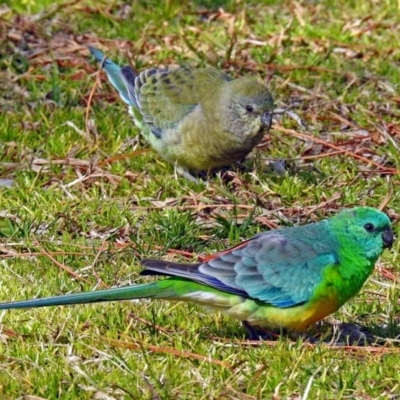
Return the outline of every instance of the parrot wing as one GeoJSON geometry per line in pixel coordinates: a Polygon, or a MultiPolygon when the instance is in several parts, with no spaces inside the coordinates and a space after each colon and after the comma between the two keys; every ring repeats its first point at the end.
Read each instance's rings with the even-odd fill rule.
{"type": "Polygon", "coordinates": [[[196,264],[180,264],[157,260],[143,260],[142,263],[146,269],[143,274],[160,274],[184,277],[210,286],[223,291],[262,301],[281,308],[302,304],[311,298],[316,287],[323,279],[323,270],[327,267],[339,264],[333,244],[329,244],[330,236],[324,236],[324,232],[316,230],[318,224],[313,224],[306,227],[287,228],[260,234],[249,240],[212,258],[205,262],[196,264]]]}
{"type": "Polygon", "coordinates": [[[209,96],[213,95],[220,85],[233,79],[222,72],[212,68],[196,69],[180,68],[173,70],[149,69],[142,72],[136,76],[130,67],[123,67],[121,71],[131,102],[136,104],[143,118],[143,119],[157,137],[161,136],[163,130],[169,129],[173,129],[203,101],[209,96]]]}

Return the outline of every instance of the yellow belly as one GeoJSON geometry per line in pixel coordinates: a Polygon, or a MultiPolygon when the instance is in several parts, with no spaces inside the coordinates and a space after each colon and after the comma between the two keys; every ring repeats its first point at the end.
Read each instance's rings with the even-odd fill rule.
{"type": "Polygon", "coordinates": [[[180,296],[177,300],[187,299],[211,310],[218,310],[233,318],[243,321],[247,321],[253,325],[271,328],[283,328],[299,332],[305,331],[308,326],[317,322],[334,312],[342,305],[337,302],[337,297],[331,292],[302,305],[284,308],[275,307],[261,302],[245,298],[216,291],[203,291],[199,290],[180,296]]]}
{"type": "Polygon", "coordinates": [[[321,320],[335,311],[340,307],[334,299],[327,297],[311,303],[307,303],[302,305],[285,308],[279,308],[271,306],[258,304],[255,308],[255,302],[251,300],[247,300],[243,303],[232,307],[224,312],[233,317],[242,320],[247,320],[250,324],[260,326],[272,328],[284,328],[296,331],[305,331],[307,327],[321,320]],[[249,302],[253,304],[245,304],[249,302]]]}

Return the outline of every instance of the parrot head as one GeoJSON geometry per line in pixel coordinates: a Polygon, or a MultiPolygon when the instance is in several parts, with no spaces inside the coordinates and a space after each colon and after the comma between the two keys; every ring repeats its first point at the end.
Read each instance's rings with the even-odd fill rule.
{"type": "Polygon", "coordinates": [[[393,245],[394,237],[390,220],[386,214],[376,209],[368,207],[358,207],[353,209],[344,211],[331,220],[340,235],[344,235],[347,239],[350,250],[354,252],[360,252],[365,255],[368,260],[375,261],[380,255],[384,248],[389,248],[393,245]]]}
{"type": "Polygon", "coordinates": [[[273,100],[271,95],[267,88],[258,80],[253,77],[246,77],[233,80],[228,83],[229,90],[227,90],[225,99],[228,106],[228,120],[230,124],[229,129],[232,133],[239,137],[250,139],[256,138],[261,139],[262,135],[270,129],[272,123],[273,109],[273,100]]]}

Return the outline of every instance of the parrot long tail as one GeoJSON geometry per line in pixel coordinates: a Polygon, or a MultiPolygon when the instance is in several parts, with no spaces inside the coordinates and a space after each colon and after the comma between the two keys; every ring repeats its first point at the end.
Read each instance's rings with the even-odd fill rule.
{"type": "MultiPolygon", "coordinates": [[[[135,97],[129,95],[125,79],[121,73],[121,68],[111,60],[104,55],[101,51],[91,46],[88,47],[89,50],[100,64],[106,73],[109,80],[113,87],[118,91],[121,98],[127,105],[137,107],[137,105],[135,97]]],[[[130,70],[131,74],[130,78],[133,79],[136,77],[132,68],[128,67],[123,67],[130,70]]]]}
{"type": "Polygon", "coordinates": [[[83,304],[90,303],[147,298],[152,298],[173,299],[186,292],[185,288],[188,281],[184,279],[167,279],[155,282],[141,284],[108,289],[95,291],[49,297],[23,301],[12,302],[0,304],[0,310],[5,309],[30,308],[64,305],[83,304]]]}

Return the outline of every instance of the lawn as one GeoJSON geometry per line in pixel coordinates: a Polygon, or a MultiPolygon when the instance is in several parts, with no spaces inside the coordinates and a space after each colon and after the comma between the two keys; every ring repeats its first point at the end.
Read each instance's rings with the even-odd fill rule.
{"type": "Polygon", "coordinates": [[[375,344],[335,346],[328,343],[312,344],[283,335],[272,341],[248,342],[240,322],[190,304],[162,301],[134,301],[0,312],[0,399],[8,399],[344,399],[400,399],[400,284],[399,280],[400,162],[400,3],[393,1],[191,1],[78,1],[20,0],[0,5],[0,302],[105,288],[141,282],[139,259],[149,257],[191,262],[234,245],[264,230],[307,223],[330,217],[343,208],[366,205],[383,209],[391,218],[396,238],[393,248],[383,254],[374,273],[357,297],[308,332],[318,338],[328,337],[339,323],[358,324],[379,338],[375,344]],[[234,76],[256,75],[268,83],[278,110],[272,129],[245,161],[245,168],[233,167],[204,181],[192,182],[174,173],[174,168],[144,143],[121,101],[86,48],[94,44],[120,64],[130,63],[139,70],[150,67],[214,66],[234,76]],[[286,159],[285,171],[271,168],[275,159],[286,159]]]}

